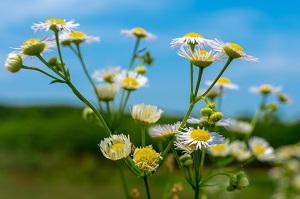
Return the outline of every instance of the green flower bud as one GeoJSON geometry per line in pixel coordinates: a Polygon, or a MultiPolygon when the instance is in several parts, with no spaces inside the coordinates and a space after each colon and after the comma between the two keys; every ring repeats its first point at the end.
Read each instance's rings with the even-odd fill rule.
{"type": "Polygon", "coordinates": [[[181,162],[185,162],[187,160],[192,159],[192,156],[189,154],[185,154],[187,155],[180,156],[179,159],[181,162]]]}
{"type": "Polygon", "coordinates": [[[289,97],[290,96],[285,95],[287,94],[280,93],[279,95],[278,93],[278,98],[279,102],[285,103],[289,103],[291,101],[289,97]]]}
{"type": "Polygon", "coordinates": [[[213,110],[211,108],[207,107],[203,108],[200,110],[201,115],[204,116],[210,116],[213,112],[213,110]]]}
{"type": "Polygon", "coordinates": [[[209,121],[213,122],[217,122],[221,120],[223,117],[223,116],[222,112],[214,112],[214,113],[210,115],[209,120],[209,121]]]}
{"type": "Polygon", "coordinates": [[[268,107],[268,109],[272,112],[276,111],[278,107],[278,103],[276,102],[271,102],[273,103],[269,103],[267,107],[268,107]]]}
{"type": "Polygon", "coordinates": [[[48,61],[48,64],[53,67],[58,65],[57,57],[56,56],[52,56],[48,61]]]}
{"type": "Polygon", "coordinates": [[[83,117],[85,120],[92,121],[92,122],[97,120],[96,114],[94,112],[90,107],[86,107],[83,111],[83,117]]]}
{"type": "Polygon", "coordinates": [[[237,189],[239,190],[243,189],[250,184],[249,183],[249,182],[247,178],[246,177],[242,177],[238,179],[237,185],[237,189]]]}
{"type": "Polygon", "coordinates": [[[212,102],[208,104],[207,107],[211,108],[212,109],[216,108],[216,103],[214,102],[212,102]]]}
{"type": "Polygon", "coordinates": [[[183,162],[183,166],[188,167],[192,166],[193,164],[193,160],[191,159],[189,159],[183,162]]]}
{"type": "Polygon", "coordinates": [[[236,175],[232,174],[230,176],[230,182],[229,180],[230,185],[236,185],[238,177],[236,175]]]}
{"type": "Polygon", "coordinates": [[[142,75],[146,73],[147,72],[147,68],[145,66],[141,65],[140,65],[136,67],[135,70],[138,74],[142,74],[142,75]]]}
{"type": "Polygon", "coordinates": [[[21,69],[23,65],[23,61],[20,55],[15,53],[9,53],[7,58],[5,62],[5,67],[8,71],[13,73],[17,72],[21,69]]]}

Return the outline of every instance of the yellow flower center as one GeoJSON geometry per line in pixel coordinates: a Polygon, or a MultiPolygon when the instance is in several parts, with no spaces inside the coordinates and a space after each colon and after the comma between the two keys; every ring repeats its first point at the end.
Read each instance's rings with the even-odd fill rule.
{"type": "Polygon", "coordinates": [[[145,148],[138,149],[134,152],[133,159],[138,168],[145,171],[154,171],[158,166],[159,161],[161,158],[159,154],[154,150],[153,151],[152,147],[143,147],[145,148]]]}
{"type": "Polygon", "coordinates": [[[226,149],[224,144],[220,144],[212,146],[212,150],[217,151],[224,151],[226,149]]]}
{"type": "Polygon", "coordinates": [[[127,86],[132,86],[137,87],[139,85],[138,81],[134,78],[130,77],[126,77],[123,81],[123,83],[127,86]]]}
{"type": "Polygon", "coordinates": [[[263,154],[265,150],[263,146],[259,145],[255,145],[254,148],[255,155],[256,154],[263,154]]]}
{"type": "Polygon", "coordinates": [[[203,38],[203,36],[198,33],[195,32],[191,32],[186,34],[182,37],[184,38],[191,37],[198,37],[203,38]]]}
{"type": "Polygon", "coordinates": [[[77,31],[69,33],[69,37],[71,38],[78,39],[85,38],[86,36],[83,32],[77,31]]]}
{"type": "Polygon", "coordinates": [[[40,39],[38,38],[33,38],[29,39],[24,42],[23,43],[24,46],[28,46],[36,44],[40,42],[40,39]]]}
{"type": "Polygon", "coordinates": [[[210,60],[212,58],[212,54],[205,50],[200,50],[198,51],[197,51],[200,56],[206,57],[206,60],[210,60]],[[208,53],[208,57],[207,55],[208,53]]]}
{"type": "Polygon", "coordinates": [[[204,142],[209,140],[211,137],[209,133],[210,132],[208,132],[204,130],[199,129],[195,129],[191,131],[190,135],[192,139],[199,141],[204,141],[204,142]]]}
{"type": "Polygon", "coordinates": [[[133,28],[132,31],[133,34],[141,35],[145,35],[146,34],[146,30],[142,28],[138,27],[137,28],[133,28]]]}
{"type": "Polygon", "coordinates": [[[230,83],[231,83],[229,79],[222,77],[218,79],[220,80],[217,81],[217,84],[222,85],[230,85],[230,83]]]}
{"type": "Polygon", "coordinates": [[[261,86],[260,85],[259,92],[265,94],[271,93],[272,89],[271,85],[265,84],[261,86]]]}
{"type": "Polygon", "coordinates": [[[245,53],[244,49],[239,45],[235,43],[229,42],[227,43],[235,50],[240,52],[245,53]]]}
{"type": "Polygon", "coordinates": [[[47,20],[46,19],[45,24],[55,24],[62,25],[66,25],[66,22],[64,20],[57,18],[51,18],[47,20]]]}
{"type": "Polygon", "coordinates": [[[108,153],[109,157],[113,158],[112,155],[113,151],[114,152],[118,154],[119,154],[120,149],[123,155],[124,153],[124,145],[126,144],[122,143],[117,143],[113,145],[110,149],[108,153]]]}

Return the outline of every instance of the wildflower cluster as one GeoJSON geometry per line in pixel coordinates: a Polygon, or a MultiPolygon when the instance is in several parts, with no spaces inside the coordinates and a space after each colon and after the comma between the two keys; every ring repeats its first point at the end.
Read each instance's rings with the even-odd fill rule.
{"type": "MultiPolygon", "coordinates": [[[[156,36],[142,28],[138,27],[128,30],[121,30],[121,34],[135,39],[135,43],[132,56],[128,67],[124,69],[120,66],[110,66],[99,69],[90,74],[84,61],[81,49],[81,44],[99,42],[101,38],[87,35],[83,32],[73,30],[80,26],[74,20],[68,21],[56,18],[50,18],[44,22],[34,23],[32,27],[35,33],[39,30],[52,31],[54,35],[43,38],[30,38],[8,55],[5,65],[6,70],[14,73],[20,70],[36,70],[52,79],[51,84],[58,83],[64,84],[87,106],[83,111],[83,118],[98,124],[107,135],[98,145],[104,157],[115,162],[119,165],[120,176],[123,176],[123,166],[132,172],[135,176],[144,180],[147,198],[151,198],[150,186],[148,180],[162,165],[165,160],[170,172],[174,169],[171,161],[175,159],[184,177],[194,191],[195,199],[207,193],[203,189],[212,178],[219,175],[226,176],[229,184],[226,189],[229,191],[240,190],[248,186],[249,182],[244,172],[232,173],[226,166],[234,166],[245,165],[254,160],[258,160],[262,162],[271,162],[275,159],[274,150],[266,140],[252,134],[261,112],[273,112],[277,109],[274,104],[266,104],[266,97],[272,94],[278,94],[278,101],[285,103],[290,101],[289,97],[283,93],[279,93],[280,89],[268,85],[264,85],[258,88],[251,88],[251,91],[262,94],[263,100],[251,122],[228,119],[222,119],[225,117],[221,110],[221,100],[225,90],[237,90],[239,87],[228,79],[222,76],[232,61],[238,59],[248,62],[258,62],[257,58],[248,55],[240,45],[230,42],[225,43],[220,40],[204,38],[200,33],[191,32],[171,41],[171,47],[176,48],[179,56],[188,60],[190,74],[189,89],[190,87],[189,106],[183,119],[172,124],[157,124],[164,111],[153,105],[141,103],[133,106],[130,110],[132,118],[140,128],[140,133],[134,132],[141,142],[135,145],[131,140],[128,132],[124,132],[119,128],[131,94],[148,85],[147,67],[153,64],[154,59],[149,50],[139,49],[139,44],[144,40],[154,40],[156,36]],[[71,50],[77,57],[88,80],[92,86],[98,105],[94,105],[79,92],[71,80],[71,72],[61,52],[61,47],[65,47],[71,50]],[[226,62],[213,81],[206,81],[207,89],[200,89],[200,84],[206,68],[213,67],[214,62],[223,62],[226,58],[226,62]],[[27,57],[34,57],[47,67],[47,71],[40,67],[25,66],[24,63],[27,57]],[[195,106],[200,100],[206,104],[199,110],[200,114],[196,119],[190,115],[195,106]],[[208,154],[212,164],[208,172],[204,171],[204,166],[206,159],[206,154],[208,154]],[[44,57],[44,53],[54,50],[58,53],[47,60],[44,57]],[[226,137],[221,133],[221,129],[229,132],[230,136],[226,137]],[[152,139],[150,144],[146,140],[147,131],[152,139]],[[198,71],[198,77],[194,78],[194,71],[198,71]]],[[[167,195],[178,198],[183,188],[181,183],[177,183],[165,190],[170,190],[167,195]]],[[[126,198],[140,198],[140,193],[135,187],[130,192],[127,188],[126,181],[122,178],[126,198]]]]}

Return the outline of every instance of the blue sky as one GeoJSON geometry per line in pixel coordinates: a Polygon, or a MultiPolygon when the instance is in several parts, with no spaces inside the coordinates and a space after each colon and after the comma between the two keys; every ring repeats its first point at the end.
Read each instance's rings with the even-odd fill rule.
{"type": "MultiPolygon", "coordinates": [[[[284,120],[293,120],[300,117],[300,93],[298,88],[300,73],[300,22],[299,1],[293,0],[288,3],[279,3],[272,1],[206,1],[188,0],[184,1],[158,0],[145,1],[135,0],[112,0],[108,1],[100,0],[24,0],[2,2],[0,7],[1,17],[0,58],[4,64],[7,54],[12,51],[9,47],[18,47],[26,40],[33,37],[44,37],[52,32],[40,32],[34,33],[30,28],[32,24],[51,18],[73,19],[81,25],[77,30],[82,31],[89,35],[101,37],[101,42],[82,45],[82,51],[90,73],[97,69],[119,65],[125,68],[128,66],[134,43],[133,39],[120,35],[120,30],[141,27],[156,35],[157,39],[153,41],[142,41],[140,48],[147,47],[153,54],[155,61],[148,71],[149,86],[132,93],[128,106],[142,102],[154,105],[165,110],[165,114],[171,114],[184,113],[189,104],[189,64],[187,60],[178,56],[175,49],[170,48],[170,43],[173,38],[180,37],[189,32],[197,32],[210,39],[216,38],[226,42],[234,42],[240,44],[248,54],[259,58],[259,63],[248,63],[235,59],[223,76],[228,78],[241,88],[237,91],[230,91],[224,96],[222,108],[226,117],[232,117],[242,114],[253,114],[260,100],[260,96],[249,93],[248,89],[252,86],[258,86],[265,83],[283,87],[283,92],[291,96],[293,102],[289,105],[284,105],[279,108],[284,120]]],[[[66,86],[57,84],[49,85],[50,79],[33,71],[24,70],[14,74],[10,73],[3,67],[0,71],[0,104],[16,105],[65,104],[83,105],[66,86]]],[[[90,85],[83,73],[82,69],[75,56],[66,49],[62,49],[65,56],[64,60],[70,70],[73,81],[80,91],[91,101],[96,102],[90,85]]],[[[203,80],[213,80],[224,63],[214,64],[204,71],[203,80]]],[[[28,59],[24,64],[45,67],[34,60],[28,59]]],[[[202,101],[195,109],[193,115],[197,117],[202,101]]],[[[54,55],[54,51],[43,55],[47,58],[54,55]]]]}

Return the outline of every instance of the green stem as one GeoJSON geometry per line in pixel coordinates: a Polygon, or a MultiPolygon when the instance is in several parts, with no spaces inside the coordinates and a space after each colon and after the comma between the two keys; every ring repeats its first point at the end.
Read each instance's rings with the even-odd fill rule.
{"type": "Polygon", "coordinates": [[[204,148],[201,152],[202,152],[201,155],[200,167],[199,176],[200,174],[199,178],[199,182],[198,183],[200,182],[203,175],[203,171],[205,159],[206,151],[204,148]]]}
{"type": "Polygon", "coordinates": [[[128,70],[129,72],[132,68],[133,64],[136,57],[138,46],[139,46],[140,38],[137,38],[133,51],[133,54],[129,65],[128,70]]]}
{"type": "Polygon", "coordinates": [[[146,131],[145,126],[141,125],[141,132],[142,136],[140,137],[142,137],[141,144],[142,142],[142,147],[145,147],[146,145],[146,135],[145,137],[146,131]]]}
{"type": "Polygon", "coordinates": [[[40,69],[35,67],[25,66],[23,64],[22,68],[26,69],[33,70],[40,72],[50,77],[51,78],[55,79],[53,80],[64,81],[60,79],[59,79],[56,77],[40,69]]]}
{"type": "Polygon", "coordinates": [[[200,85],[201,81],[204,69],[205,68],[201,67],[199,68],[198,77],[198,81],[197,79],[196,87],[195,91],[194,96],[198,96],[197,95],[200,85]]]}
{"type": "Polygon", "coordinates": [[[194,73],[193,70],[193,65],[191,61],[190,63],[190,104],[192,102],[194,98],[193,93],[194,92],[193,89],[193,83],[194,85],[193,80],[194,73]]]}
{"type": "Polygon", "coordinates": [[[210,86],[202,95],[203,97],[212,89],[215,84],[225,71],[233,59],[234,58],[228,57],[228,59],[224,66],[214,81],[210,86]]]}
{"type": "Polygon", "coordinates": [[[201,181],[199,185],[200,185],[200,187],[204,185],[205,181],[206,182],[213,177],[219,175],[224,175],[230,177],[230,173],[224,172],[217,172],[219,173],[215,173],[208,176],[201,181]]]}
{"type": "Polygon", "coordinates": [[[66,79],[65,76],[60,73],[52,67],[51,67],[47,61],[39,54],[40,55],[36,55],[36,57],[50,69],[62,78],[65,79],[66,79]]]}
{"type": "Polygon", "coordinates": [[[62,65],[63,72],[64,74],[67,78],[69,81],[69,78],[65,69],[65,68],[64,64],[65,65],[63,61],[62,55],[60,47],[59,36],[58,32],[59,32],[57,29],[55,32],[54,30],[55,36],[57,47],[58,52],[60,60],[60,61],[62,65]]]}
{"type": "Polygon", "coordinates": [[[143,177],[146,190],[147,194],[147,198],[150,199],[151,199],[149,185],[148,181],[148,177],[146,175],[143,177]]]}
{"type": "Polygon", "coordinates": [[[131,197],[129,193],[128,188],[125,177],[123,170],[121,167],[121,165],[117,163],[118,169],[120,174],[123,187],[124,192],[127,199],[131,199],[131,197]]]}

